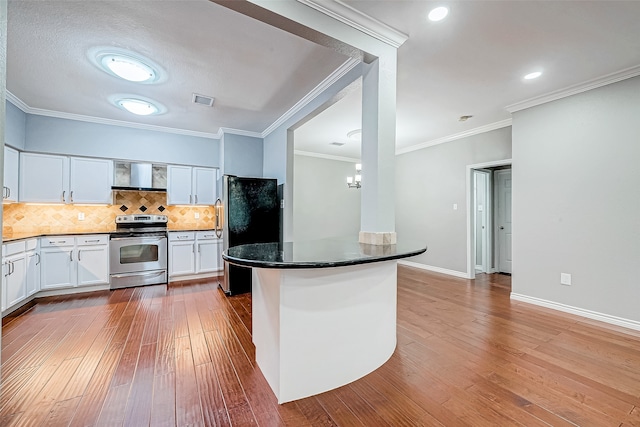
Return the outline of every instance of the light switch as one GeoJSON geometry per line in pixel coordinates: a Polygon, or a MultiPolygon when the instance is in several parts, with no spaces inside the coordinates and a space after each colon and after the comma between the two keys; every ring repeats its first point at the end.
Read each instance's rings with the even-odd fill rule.
{"type": "Polygon", "coordinates": [[[478,212],[483,212],[483,205],[478,205],[478,212]]]}
{"type": "Polygon", "coordinates": [[[563,285],[571,286],[571,274],[565,273],[561,273],[560,279],[560,283],[563,285]]]}

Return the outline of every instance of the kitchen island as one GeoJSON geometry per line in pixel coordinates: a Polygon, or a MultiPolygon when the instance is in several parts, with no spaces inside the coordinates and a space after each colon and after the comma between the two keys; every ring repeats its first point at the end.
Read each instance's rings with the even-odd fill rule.
{"type": "Polygon", "coordinates": [[[415,242],[403,242],[392,245],[362,245],[355,239],[326,239],[306,242],[264,243],[232,247],[223,253],[223,258],[230,263],[252,268],[252,335],[256,350],[256,361],[280,403],[299,399],[324,392],[355,381],[381,366],[391,357],[396,345],[396,311],[397,259],[418,255],[426,251],[426,246],[415,242]]]}

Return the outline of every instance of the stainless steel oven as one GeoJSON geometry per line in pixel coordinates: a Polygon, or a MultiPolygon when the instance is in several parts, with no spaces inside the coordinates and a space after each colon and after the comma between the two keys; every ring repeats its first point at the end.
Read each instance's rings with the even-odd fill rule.
{"type": "Polygon", "coordinates": [[[163,215],[118,215],[116,219],[116,231],[110,235],[110,288],[114,289],[126,287],[167,283],[167,234],[166,229],[167,217],[163,215]]]}

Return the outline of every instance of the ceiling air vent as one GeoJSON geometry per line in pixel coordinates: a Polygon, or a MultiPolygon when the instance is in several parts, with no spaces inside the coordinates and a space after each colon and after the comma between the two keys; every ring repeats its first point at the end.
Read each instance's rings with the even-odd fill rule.
{"type": "Polygon", "coordinates": [[[210,107],[213,106],[214,100],[214,98],[212,97],[207,96],[199,94],[193,93],[192,101],[193,103],[210,107]]]}
{"type": "Polygon", "coordinates": [[[332,142],[328,145],[341,146],[345,145],[345,143],[341,142],[332,142]]]}

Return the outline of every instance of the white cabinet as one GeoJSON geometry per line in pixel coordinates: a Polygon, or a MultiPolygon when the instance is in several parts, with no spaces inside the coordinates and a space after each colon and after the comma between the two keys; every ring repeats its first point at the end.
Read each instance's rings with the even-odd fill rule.
{"type": "Polygon", "coordinates": [[[2,311],[15,305],[26,298],[26,273],[25,250],[25,241],[21,241],[4,244],[2,248],[3,255],[2,264],[3,265],[2,272],[3,276],[2,285],[2,311]]]}
{"type": "Polygon", "coordinates": [[[184,275],[190,275],[195,274],[195,232],[169,232],[169,277],[184,275]]]}
{"type": "Polygon", "coordinates": [[[45,290],[92,285],[109,284],[109,278],[108,265],[109,267],[108,235],[89,235],[85,236],[56,236],[41,238],[41,289],[45,290]]]}
{"type": "Polygon", "coordinates": [[[217,169],[207,168],[172,165],[167,165],[167,204],[172,205],[214,205],[217,198],[216,186],[217,178],[217,169]]]}
{"type": "Polygon", "coordinates": [[[20,156],[20,201],[27,202],[50,203],[71,203],[106,204],[111,203],[111,184],[113,177],[113,161],[106,159],[100,159],[80,158],[23,152],[20,156]]]}
{"type": "Polygon", "coordinates": [[[40,291],[41,271],[41,257],[39,249],[39,239],[31,239],[26,241],[26,250],[25,254],[26,270],[26,289],[27,297],[32,295],[40,291]]]}
{"type": "Polygon", "coordinates": [[[7,201],[14,202],[18,201],[19,191],[18,193],[19,173],[19,152],[12,148],[5,146],[4,149],[4,172],[3,201],[7,201]]]}
{"type": "Polygon", "coordinates": [[[221,270],[220,253],[222,246],[222,240],[216,236],[215,231],[201,231],[195,232],[191,231],[179,232],[169,232],[169,277],[173,278],[181,276],[187,276],[219,272],[221,270]]]}
{"type": "Polygon", "coordinates": [[[222,246],[222,240],[216,236],[215,231],[209,231],[205,232],[198,232],[196,236],[196,273],[205,273],[216,272],[220,270],[221,266],[219,262],[220,253],[222,246]]]}

